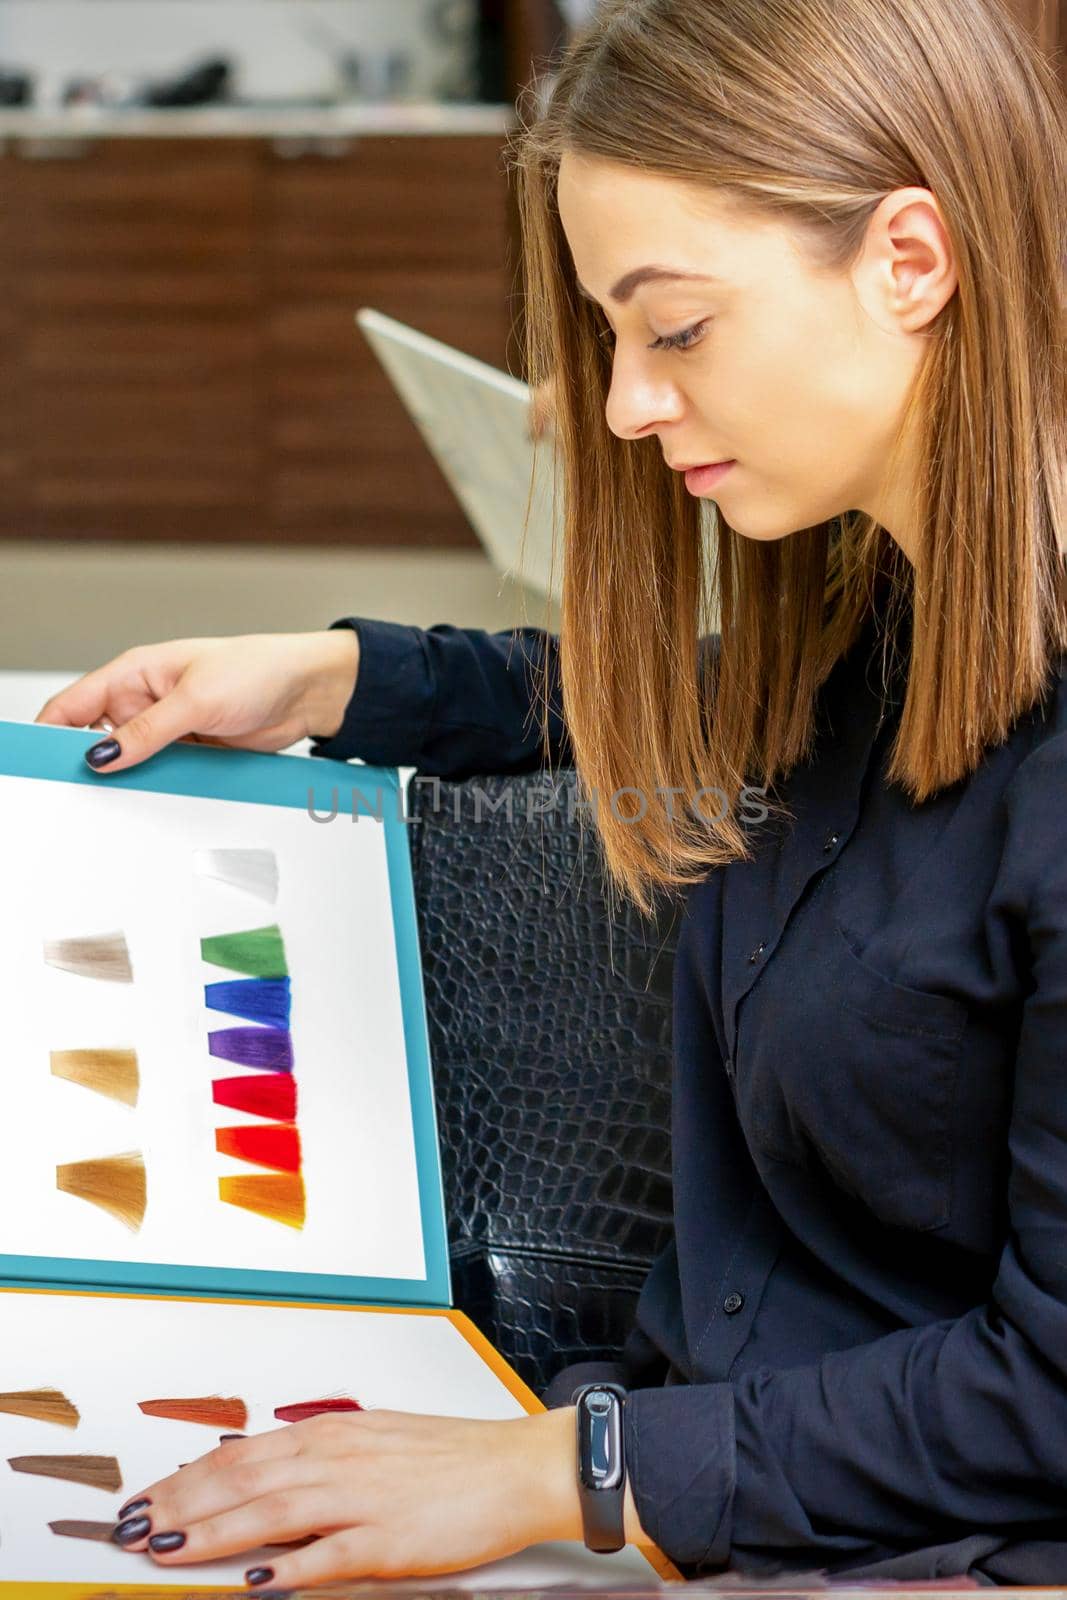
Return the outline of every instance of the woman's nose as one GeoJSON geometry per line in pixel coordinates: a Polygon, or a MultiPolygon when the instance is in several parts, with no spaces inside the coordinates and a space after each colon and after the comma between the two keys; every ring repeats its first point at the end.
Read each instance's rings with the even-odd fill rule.
{"type": "Polygon", "coordinates": [[[651,374],[640,360],[622,360],[616,355],[611,384],[605,406],[605,417],[610,430],[620,439],[636,439],[656,430],[659,426],[678,423],[684,413],[684,400],[675,384],[662,376],[651,374]]]}

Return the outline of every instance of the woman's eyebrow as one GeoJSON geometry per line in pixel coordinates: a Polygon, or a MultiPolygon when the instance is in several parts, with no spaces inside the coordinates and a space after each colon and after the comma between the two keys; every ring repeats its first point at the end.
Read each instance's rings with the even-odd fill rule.
{"type": "MultiPolygon", "coordinates": [[[[649,282],[675,281],[706,282],[722,282],[711,274],[699,274],[653,265],[648,265],[634,269],[619,279],[610,291],[609,298],[622,305],[627,305],[636,289],[649,282]]],[[[576,285],[581,296],[597,303],[594,297],[577,278],[576,285]]]]}

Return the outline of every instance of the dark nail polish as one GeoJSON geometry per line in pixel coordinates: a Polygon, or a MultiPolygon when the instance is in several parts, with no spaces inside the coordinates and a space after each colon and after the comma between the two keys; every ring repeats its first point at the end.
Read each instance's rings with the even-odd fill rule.
{"type": "Polygon", "coordinates": [[[156,1552],[167,1552],[179,1549],[186,1543],[186,1534],[181,1531],[169,1531],[152,1535],[148,1542],[150,1549],[156,1552]]]}
{"type": "Polygon", "coordinates": [[[270,1567],[256,1567],[246,1571],[245,1576],[246,1582],[251,1586],[259,1586],[273,1578],[274,1569],[270,1567]]]}
{"type": "Polygon", "coordinates": [[[151,1528],[151,1519],[142,1515],[125,1521],[119,1522],[111,1535],[112,1539],[119,1544],[126,1545],[137,1541],[145,1536],[151,1528]]]}
{"type": "Polygon", "coordinates": [[[123,1521],[135,1512],[141,1510],[151,1503],[150,1498],[146,1497],[142,1497],[131,1500],[118,1511],[118,1520],[123,1521]]]}
{"type": "Polygon", "coordinates": [[[246,1435],[239,1433],[224,1433],[219,1436],[221,1442],[227,1442],[233,1440],[239,1440],[245,1438],[246,1435]]]}
{"type": "Polygon", "coordinates": [[[121,753],[121,748],[117,740],[109,738],[98,742],[89,748],[85,753],[85,758],[92,767],[97,768],[104,766],[117,758],[121,753]]]}

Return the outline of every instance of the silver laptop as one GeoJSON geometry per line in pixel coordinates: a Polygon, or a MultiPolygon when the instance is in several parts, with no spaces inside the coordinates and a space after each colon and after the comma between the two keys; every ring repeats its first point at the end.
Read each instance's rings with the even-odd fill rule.
{"type": "Polygon", "coordinates": [[[497,570],[558,601],[563,553],[557,548],[552,571],[553,530],[558,516],[561,529],[562,472],[554,488],[551,435],[543,436],[536,446],[529,436],[530,387],[523,382],[375,310],[361,308],[355,318],[446,477],[497,570]]]}

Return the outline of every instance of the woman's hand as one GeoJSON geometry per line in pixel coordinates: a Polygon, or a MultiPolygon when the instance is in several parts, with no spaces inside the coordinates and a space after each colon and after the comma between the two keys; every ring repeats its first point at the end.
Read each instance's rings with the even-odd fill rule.
{"type": "Polygon", "coordinates": [[[146,759],[171,741],[186,738],[258,751],[275,751],[308,736],[329,737],[337,731],[358,676],[359,644],[355,630],[346,627],[318,632],[177,640],[131,648],[51,697],[37,714],[36,722],[73,727],[95,727],[107,721],[113,729],[91,764],[106,773],[120,771],[146,759]]]}
{"type": "Polygon", "coordinates": [[[487,1422],[385,1411],[325,1415],[228,1443],[132,1496],[133,1512],[115,1531],[128,1527],[130,1535],[116,1541],[132,1550],[148,1550],[161,1566],[220,1559],[264,1545],[320,1536],[249,1571],[247,1582],[287,1588],[339,1579],[428,1575],[469,1568],[547,1540],[582,1540],[582,1522],[576,1484],[575,1413],[571,1407],[519,1419],[487,1422]]]}

